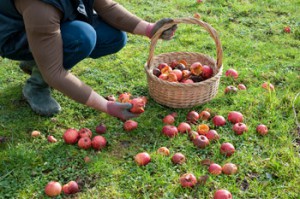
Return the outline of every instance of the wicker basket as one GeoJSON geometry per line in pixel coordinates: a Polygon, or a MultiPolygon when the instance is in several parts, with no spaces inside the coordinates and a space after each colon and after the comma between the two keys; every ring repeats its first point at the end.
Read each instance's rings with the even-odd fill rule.
{"type": "Polygon", "coordinates": [[[145,65],[145,69],[147,76],[149,94],[157,103],[173,108],[189,108],[209,101],[215,97],[218,91],[219,84],[222,73],[222,49],[220,41],[216,31],[208,24],[195,18],[181,18],[179,19],[174,19],[174,22],[166,24],[158,30],[151,40],[150,50],[148,59],[145,65]],[[175,24],[180,24],[178,23],[194,24],[198,25],[206,30],[215,41],[217,53],[217,61],[204,54],[191,52],[177,52],[165,53],[155,56],[154,55],[154,49],[159,38],[163,31],[171,27],[175,24]],[[157,65],[163,62],[169,63],[174,60],[180,60],[183,59],[187,62],[189,67],[193,62],[199,61],[203,64],[211,66],[213,68],[214,74],[211,78],[197,83],[187,84],[164,81],[155,76],[152,71],[157,65]]]}

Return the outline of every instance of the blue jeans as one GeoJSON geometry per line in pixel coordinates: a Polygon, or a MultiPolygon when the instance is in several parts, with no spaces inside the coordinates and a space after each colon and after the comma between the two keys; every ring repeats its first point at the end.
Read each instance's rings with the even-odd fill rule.
{"type": "MultiPolygon", "coordinates": [[[[93,24],[91,25],[85,22],[77,20],[64,22],[61,25],[61,32],[63,43],[63,53],[64,51],[63,64],[65,69],[70,69],[83,59],[89,57],[95,59],[107,55],[115,53],[122,49],[126,45],[127,39],[126,33],[114,28],[103,21],[97,16],[95,16],[93,24]]],[[[27,38],[21,51],[17,54],[12,55],[7,57],[14,60],[33,60],[32,54],[28,48],[27,38]]]]}

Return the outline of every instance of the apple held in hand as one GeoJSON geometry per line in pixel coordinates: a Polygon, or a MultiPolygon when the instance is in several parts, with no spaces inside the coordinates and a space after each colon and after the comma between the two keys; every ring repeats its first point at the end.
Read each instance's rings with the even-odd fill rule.
{"type": "Polygon", "coordinates": [[[177,134],[178,136],[178,131],[177,127],[176,127],[172,125],[165,125],[162,129],[162,133],[168,137],[169,137],[171,138],[176,136],[177,134]]]}
{"type": "Polygon", "coordinates": [[[214,194],[214,199],[231,199],[233,198],[231,193],[227,190],[223,189],[219,189],[221,190],[217,190],[214,194]]]}
{"type": "Polygon", "coordinates": [[[135,113],[139,114],[144,112],[145,104],[146,106],[146,100],[147,102],[146,98],[142,97],[138,97],[133,99],[129,102],[132,104],[132,108],[129,110],[133,113],[135,113]]]}
{"type": "Polygon", "coordinates": [[[175,164],[182,164],[186,162],[186,158],[185,157],[182,153],[178,152],[179,153],[176,153],[172,156],[171,161],[175,164]]]}
{"type": "Polygon", "coordinates": [[[106,138],[100,135],[96,135],[98,136],[93,137],[92,142],[92,146],[95,150],[99,150],[103,149],[106,145],[107,143],[106,138]]]}
{"type": "Polygon", "coordinates": [[[52,197],[54,197],[60,195],[61,191],[62,191],[62,187],[60,183],[55,181],[51,181],[46,185],[44,190],[46,195],[52,197]]]}
{"type": "Polygon", "coordinates": [[[182,187],[187,188],[185,187],[189,188],[193,187],[197,184],[197,180],[195,176],[191,173],[185,173],[187,174],[183,174],[180,178],[180,183],[182,187]]]}
{"type": "Polygon", "coordinates": [[[77,130],[72,128],[70,128],[66,130],[63,135],[63,140],[64,138],[65,143],[69,144],[73,144],[77,143],[77,142],[79,138],[79,134],[77,130]]]}
{"type": "Polygon", "coordinates": [[[69,195],[70,194],[74,194],[78,192],[79,192],[79,188],[77,182],[73,181],[68,182],[67,184],[63,185],[62,189],[64,193],[65,194],[69,195]]]}
{"type": "Polygon", "coordinates": [[[151,160],[151,159],[150,155],[146,152],[140,152],[142,153],[138,153],[134,158],[135,162],[140,166],[144,166],[148,164],[151,160]]]}
{"type": "Polygon", "coordinates": [[[220,150],[221,154],[226,155],[228,157],[232,155],[235,151],[235,149],[233,145],[230,143],[226,142],[222,144],[221,145],[220,150]]]}
{"type": "Polygon", "coordinates": [[[121,93],[118,98],[118,101],[122,103],[129,103],[131,100],[131,94],[127,92],[123,92],[125,93],[121,93]]]}

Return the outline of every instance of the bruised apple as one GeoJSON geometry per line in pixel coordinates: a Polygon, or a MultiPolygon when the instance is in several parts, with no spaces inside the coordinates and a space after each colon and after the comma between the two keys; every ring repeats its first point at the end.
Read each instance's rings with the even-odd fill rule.
{"type": "Polygon", "coordinates": [[[145,98],[139,97],[133,99],[129,102],[132,104],[132,109],[131,107],[130,112],[139,114],[144,112],[144,107],[145,109],[146,102],[145,98]]]}
{"type": "Polygon", "coordinates": [[[62,187],[60,183],[55,181],[51,181],[46,185],[44,190],[46,195],[52,197],[54,197],[60,195],[61,191],[62,191],[62,187]]]}
{"type": "Polygon", "coordinates": [[[96,135],[98,136],[93,137],[92,142],[92,146],[95,150],[99,150],[103,149],[106,145],[107,143],[106,138],[100,135],[96,135]]]}
{"type": "Polygon", "coordinates": [[[209,119],[211,115],[210,112],[209,112],[205,110],[203,112],[202,110],[199,114],[199,118],[202,120],[208,120],[209,119]]]}
{"type": "Polygon", "coordinates": [[[123,92],[125,93],[121,93],[118,98],[118,101],[122,103],[128,103],[132,100],[130,100],[131,98],[131,94],[127,92],[123,92]]]}
{"type": "Polygon", "coordinates": [[[178,152],[179,153],[176,153],[172,156],[171,161],[175,164],[182,164],[186,162],[186,158],[185,157],[182,153],[178,152]]]}
{"type": "Polygon", "coordinates": [[[227,175],[232,175],[237,173],[238,169],[236,165],[232,163],[227,163],[223,165],[222,168],[222,172],[227,175]]]}
{"type": "Polygon", "coordinates": [[[202,72],[202,67],[203,67],[201,63],[199,62],[195,62],[191,64],[190,69],[190,70],[193,75],[199,76],[202,72]]]}
{"type": "Polygon", "coordinates": [[[169,64],[162,62],[164,63],[161,63],[156,67],[160,70],[165,67],[170,65],[167,65],[169,64]]]}
{"type": "Polygon", "coordinates": [[[87,137],[91,138],[92,136],[92,131],[88,128],[81,128],[78,132],[80,138],[87,137]]]}
{"type": "Polygon", "coordinates": [[[184,175],[180,176],[180,183],[182,187],[187,188],[185,187],[190,188],[196,185],[197,184],[197,180],[195,176],[191,173],[185,173],[187,174],[182,174],[184,175]]]}
{"type": "Polygon", "coordinates": [[[62,189],[64,193],[65,194],[69,195],[70,194],[74,194],[78,192],[79,192],[79,188],[77,182],[73,181],[68,182],[67,184],[63,185],[62,189]]]}
{"type": "Polygon", "coordinates": [[[206,124],[201,124],[197,126],[197,131],[199,135],[206,135],[210,129],[208,125],[206,124]]]}
{"type": "Polygon", "coordinates": [[[65,143],[69,144],[73,144],[77,143],[77,142],[79,138],[79,134],[77,130],[72,128],[70,128],[66,130],[63,135],[63,140],[64,138],[65,143]]]}
{"type": "Polygon", "coordinates": [[[169,156],[170,154],[170,152],[168,148],[166,147],[160,147],[157,151],[157,153],[165,156],[169,156]]]}
{"type": "Polygon", "coordinates": [[[176,137],[174,136],[178,135],[178,130],[176,126],[170,125],[165,125],[162,129],[162,133],[168,137],[176,137]]]}
{"type": "Polygon", "coordinates": [[[136,121],[130,120],[128,120],[124,122],[123,127],[125,131],[131,131],[137,128],[138,127],[138,123],[136,121]]]}
{"type": "Polygon", "coordinates": [[[226,87],[224,91],[225,94],[235,93],[239,90],[234,86],[230,85],[226,87]]]}
{"type": "Polygon", "coordinates": [[[140,152],[142,153],[138,153],[134,158],[135,162],[140,166],[144,166],[148,164],[151,160],[151,159],[150,155],[146,152],[140,152]]]}

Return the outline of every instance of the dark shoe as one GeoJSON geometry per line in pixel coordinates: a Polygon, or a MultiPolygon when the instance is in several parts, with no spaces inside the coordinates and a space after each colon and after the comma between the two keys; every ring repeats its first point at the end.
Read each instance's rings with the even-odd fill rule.
{"type": "Polygon", "coordinates": [[[57,101],[53,98],[52,99],[50,87],[48,85],[43,79],[41,75],[36,66],[33,66],[31,72],[31,77],[27,80],[25,85],[22,91],[24,96],[31,107],[33,111],[40,115],[45,116],[51,116],[60,112],[61,108],[57,101]]]}
{"type": "Polygon", "coordinates": [[[24,71],[23,72],[28,74],[30,75],[32,74],[32,70],[35,65],[36,67],[36,64],[34,60],[30,61],[21,61],[19,65],[20,69],[24,71]]]}

